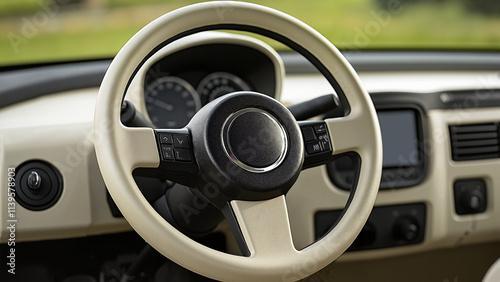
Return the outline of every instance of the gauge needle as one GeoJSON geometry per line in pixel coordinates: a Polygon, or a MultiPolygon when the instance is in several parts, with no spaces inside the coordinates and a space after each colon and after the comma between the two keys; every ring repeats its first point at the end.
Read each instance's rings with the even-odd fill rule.
{"type": "Polygon", "coordinates": [[[168,111],[172,111],[174,110],[174,106],[170,104],[169,104],[157,99],[156,98],[153,102],[154,105],[160,108],[162,108],[168,111]]]}

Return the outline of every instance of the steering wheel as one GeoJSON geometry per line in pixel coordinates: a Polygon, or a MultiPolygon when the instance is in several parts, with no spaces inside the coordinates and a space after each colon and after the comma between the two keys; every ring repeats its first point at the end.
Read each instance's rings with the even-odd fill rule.
{"type": "Polygon", "coordinates": [[[95,111],[95,146],[101,173],[112,197],[131,226],[154,248],[173,261],[195,272],[217,280],[247,281],[298,280],[316,272],[335,260],[348,248],[362,228],[373,206],[378,189],[382,163],[381,135],[375,110],[370,98],[361,85],[355,72],[338,50],[315,30],[291,16],[263,6],[239,2],[207,2],[182,8],[164,15],[140,30],[118,53],[107,71],[99,91],[95,111]],[[179,38],[203,31],[219,29],[248,31],[267,36],[286,44],[306,57],[317,67],[334,87],[347,111],[344,117],[313,122],[297,123],[287,108],[273,99],[260,93],[240,92],[220,97],[200,110],[185,128],[174,130],[124,126],[120,120],[120,109],[129,84],[141,65],[156,51],[179,38]],[[303,249],[298,250],[294,247],[285,197],[303,168],[324,164],[331,156],[349,151],[357,152],[361,160],[358,183],[352,192],[341,219],[323,238],[303,249]],[[212,204],[222,210],[244,255],[235,255],[217,251],[196,242],[179,231],[158,214],[142,195],[131,174],[136,168],[149,169],[193,188],[212,204]]]}

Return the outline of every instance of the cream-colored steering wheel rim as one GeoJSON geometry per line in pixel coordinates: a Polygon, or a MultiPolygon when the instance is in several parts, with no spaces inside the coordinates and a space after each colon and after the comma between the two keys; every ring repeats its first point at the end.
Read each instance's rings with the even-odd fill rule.
{"type": "Polygon", "coordinates": [[[257,5],[238,2],[207,2],[182,8],[162,16],[139,31],[120,51],[111,64],[100,87],[95,112],[95,146],[101,172],[112,197],[131,226],[152,246],[171,260],[201,275],[224,281],[270,281],[281,280],[288,281],[301,279],[319,270],[335,260],[349,247],[366,222],[374,203],[378,189],[382,163],[382,145],[379,125],[375,110],[368,95],[361,86],[356,73],[337,49],[319,33],[297,19],[275,10],[257,5]],[[353,193],[343,216],[333,229],[319,241],[301,250],[296,250],[292,243],[284,196],[256,203],[236,201],[231,203],[238,215],[248,220],[248,227],[241,227],[246,239],[256,247],[249,257],[240,256],[219,252],[199,244],[184,235],[163,219],[144,198],[133,179],[132,170],[138,167],[158,167],[160,162],[154,133],[151,128],[127,128],[120,122],[120,107],[129,82],[145,58],[169,40],[186,34],[193,30],[206,30],[207,26],[227,28],[232,25],[256,28],[278,34],[302,47],[320,61],[337,82],[349,101],[350,113],[346,117],[326,120],[332,140],[334,154],[350,151],[357,151],[362,161],[357,188],[353,193]],[[258,214],[261,207],[268,212],[275,210],[277,215],[269,214],[270,218],[284,218],[286,222],[276,222],[260,224],[258,214]]]}

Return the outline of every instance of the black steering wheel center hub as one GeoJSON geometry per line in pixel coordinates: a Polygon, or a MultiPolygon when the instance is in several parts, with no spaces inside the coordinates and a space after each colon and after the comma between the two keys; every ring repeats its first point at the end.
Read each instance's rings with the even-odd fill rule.
{"type": "Polygon", "coordinates": [[[288,144],[288,139],[285,130],[278,120],[269,113],[261,109],[255,108],[247,108],[239,111],[228,117],[223,126],[222,137],[225,152],[232,162],[238,166],[248,171],[258,173],[263,173],[274,169],[280,165],[284,159],[286,155],[288,144]]]}
{"type": "Polygon", "coordinates": [[[301,171],[304,160],[304,148],[299,127],[295,119],[286,107],[267,95],[251,92],[235,92],[221,97],[209,103],[198,112],[187,126],[191,131],[195,157],[200,168],[198,177],[196,181],[208,198],[217,205],[232,200],[264,200],[285,194],[291,187],[301,171]],[[211,191],[210,195],[203,190],[211,191]]]}

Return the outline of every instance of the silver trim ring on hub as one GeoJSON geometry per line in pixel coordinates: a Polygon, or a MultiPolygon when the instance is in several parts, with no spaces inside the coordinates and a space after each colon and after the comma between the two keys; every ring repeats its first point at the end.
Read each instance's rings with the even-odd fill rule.
{"type": "Polygon", "coordinates": [[[262,173],[270,171],[274,169],[280,165],[285,158],[288,147],[288,140],[287,135],[284,128],[280,122],[273,116],[267,112],[263,110],[256,108],[246,108],[236,112],[232,114],[226,119],[222,128],[221,134],[221,138],[224,151],[231,161],[238,166],[250,172],[257,173],[262,173]],[[229,130],[231,127],[234,120],[241,115],[250,112],[257,112],[262,114],[269,118],[278,129],[279,127],[282,143],[282,150],[279,157],[275,162],[270,165],[266,167],[254,167],[246,164],[237,158],[234,153],[228,140],[229,138],[229,130]]]}

